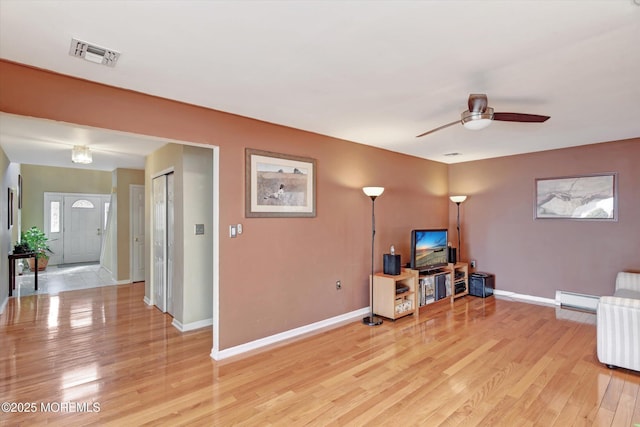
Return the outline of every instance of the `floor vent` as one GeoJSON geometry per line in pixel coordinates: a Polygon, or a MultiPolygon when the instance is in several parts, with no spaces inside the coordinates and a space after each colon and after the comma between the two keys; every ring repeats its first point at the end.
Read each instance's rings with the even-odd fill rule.
{"type": "Polygon", "coordinates": [[[91,62],[108,66],[114,67],[120,55],[120,53],[116,51],[94,45],[93,44],[76,39],[72,39],[69,54],[72,56],[79,57],[91,62]]]}
{"type": "Polygon", "coordinates": [[[596,311],[599,300],[599,297],[594,295],[582,294],[564,291],[556,291],[556,301],[558,301],[562,307],[577,309],[594,312],[596,311]]]}

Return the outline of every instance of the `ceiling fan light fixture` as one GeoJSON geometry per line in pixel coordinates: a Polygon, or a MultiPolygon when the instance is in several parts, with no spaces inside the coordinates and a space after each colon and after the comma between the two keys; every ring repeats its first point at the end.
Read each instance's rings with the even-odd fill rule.
{"type": "Polygon", "coordinates": [[[485,112],[474,112],[466,111],[462,113],[461,117],[461,121],[463,125],[466,129],[475,130],[480,130],[485,128],[489,126],[493,119],[493,115],[494,111],[493,108],[487,107],[485,112]]]}
{"type": "Polygon", "coordinates": [[[88,164],[92,163],[92,154],[89,147],[80,145],[74,145],[72,151],[72,162],[80,164],[88,164]]]}

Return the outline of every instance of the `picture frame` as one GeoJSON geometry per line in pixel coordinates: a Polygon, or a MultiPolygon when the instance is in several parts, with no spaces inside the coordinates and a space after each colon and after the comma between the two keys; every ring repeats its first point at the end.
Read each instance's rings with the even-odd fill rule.
{"type": "Polygon", "coordinates": [[[7,210],[8,226],[8,230],[9,228],[10,230],[13,225],[13,220],[14,198],[14,193],[10,187],[8,187],[7,198],[7,210]]]}
{"type": "Polygon", "coordinates": [[[22,177],[20,173],[18,176],[18,196],[17,194],[18,202],[18,209],[22,209],[22,201],[23,197],[22,196],[23,192],[22,177]]]}
{"type": "Polygon", "coordinates": [[[607,221],[617,221],[618,214],[617,203],[617,173],[600,173],[595,174],[548,178],[539,178],[535,180],[535,196],[534,219],[561,219],[607,221]]]}
{"type": "Polygon", "coordinates": [[[245,152],[245,217],[316,217],[316,159],[247,148],[245,152]]]}

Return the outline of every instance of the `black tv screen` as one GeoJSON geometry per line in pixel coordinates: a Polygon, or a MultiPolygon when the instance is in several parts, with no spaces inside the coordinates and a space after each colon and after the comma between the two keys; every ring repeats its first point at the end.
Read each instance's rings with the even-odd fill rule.
{"type": "Polygon", "coordinates": [[[423,271],[437,268],[448,264],[448,229],[423,229],[421,230],[412,230],[411,235],[411,261],[410,265],[412,269],[423,271]]]}

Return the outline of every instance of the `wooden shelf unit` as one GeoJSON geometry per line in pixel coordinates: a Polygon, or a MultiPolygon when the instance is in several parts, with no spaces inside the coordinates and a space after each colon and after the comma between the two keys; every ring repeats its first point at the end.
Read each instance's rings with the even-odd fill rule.
{"type": "Polygon", "coordinates": [[[373,310],[374,314],[394,320],[411,314],[417,315],[418,311],[416,295],[418,280],[418,271],[409,269],[403,268],[400,275],[389,275],[381,273],[375,273],[373,280],[373,310]],[[407,286],[409,290],[396,294],[396,285],[407,286]]]}
{"type": "Polygon", "coordinates": [[[452,266],[452,296],[451,294],[452,301],[455,299],[469,294],[469,284],[468,263],[457,263],[452,266]],[[457,285],[464,286],[464,291],[457,293],[455,291],[457,285]]]}
{"type": "Polygon", "coordinates": [[[464,263],[458,263],[454,264],[449,264],[431,272],[419,274],[417,292],[417,299],[418,309],[432,303],[447,300],[453,301],[457,298],[467,295],[469,291],[468,264],[464,263]],[[464,290],[455,293],[456,285],[460,286],[464,285],[464,290]]]}

